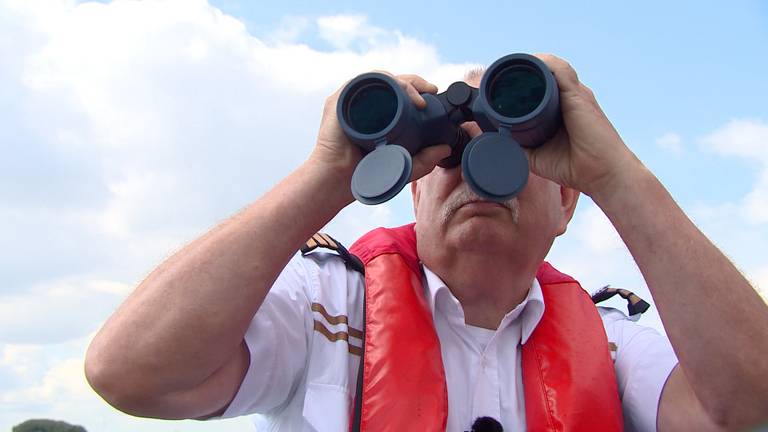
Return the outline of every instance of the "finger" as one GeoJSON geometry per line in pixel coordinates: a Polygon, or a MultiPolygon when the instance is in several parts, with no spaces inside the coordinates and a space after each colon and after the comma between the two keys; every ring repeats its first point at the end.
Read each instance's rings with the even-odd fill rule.
{"type": "Polygon", "coordinates": [[[420,152],[413,156],[413,168],[411,181],[416,180],[431,172],[438,163],[443,159],[451,155],[451,147],[446,144],[440,145],[430,146],[423,149],[420,152]]]}
{"type": "Polygon", "coordinates": [[[418,109],[422,109],[428,106],[426,102],[419,92],[410,82],[400,81],[401,85],[418,109]]]}
{"type": "Polygon", "coordinates": [[[554,74],[561,91],[577,91],[580,89],[578,76],[575,70],[568,62],[561,58],[551,54],[541,53],[533,54],[546,64],[554,74]]]}
{"type": "Polygon", "coordinates": [[[570,144],[569,136],[567,130],[562,126],[551,138],[542,145],[538,147],[529,148],[525,147],[522,148],[528,159],[530,169],[533,173],[557,182],[554,177],[555,175],[553,164],[555,164],[561,154],[568,151],[570,144]]]}
{"type": "Polygon", "coordinates": [[[421,93],[430,93],[434,94],[438,91],[437,86],[428,82],[418,75],[401,75],[397,77],[398,81],[405,84],[403,87],[404,89],[417,107],[417,108],[422,109],[426,107],[426,102],[421,95],[421,93]]]}
{"type": "Polygon", "coordinates": [[[417,75],[410,74],[395,76],[389,72],[382,70],[375,70],[372,72],[380,73],[394,78],[396,81],[406,93],[419,110],[426,107],[426,102],[421,95],[421,93],[437,93],[438,88],[417,75]]]}
{"type": "Polygon", "coordinates": [[[438,90],[437,86],[427,81],[421,77],[417,75],[401,75],[400,78],[412,84],[416,89],[420,93],[429,93],[436,94],[438,90]]]}

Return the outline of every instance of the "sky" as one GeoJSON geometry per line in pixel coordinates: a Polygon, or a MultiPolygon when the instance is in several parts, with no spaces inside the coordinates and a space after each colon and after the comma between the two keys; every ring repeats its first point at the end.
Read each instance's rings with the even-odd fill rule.
{"type": "MultiPolygon", "coordinates": [[[[710,2],[545,2],[491,1],[461,2],[349,1],[119,0],[99,2],[64,0],[0,0],[0,427],[4,431],[29,418],[55,418],[85,426],[90,431],[252,431],[249,418],[215,422],[173,422],[133,418],[111,408],[90,390],[81,373],[85,349],[98,328],[139,282],[165,258],[265,192],[305,160],[313,146],[325,97],[356,74],[375,69],[419,74],[444,89],[468,69],[513,52],[550,52],[569,60],[629,146],[668,188],[685,212],[760,290],[768,291],[768,110],[768,54],[768,5],[758,1],[710,2]]],[[[650,301],[650,296],[637,267],[608,220],[588,198],[583,196],[567,233],[555,243],[548,260],[593,291],[606,284],[629,288],[650,301]]],[[[347,245],[372,227],[401,225],[413,219],[408,191],[380,206],[350,205],[324,229],[347,245]]],[[[639,321],[663,331],[654,308],[639,321]]]]}

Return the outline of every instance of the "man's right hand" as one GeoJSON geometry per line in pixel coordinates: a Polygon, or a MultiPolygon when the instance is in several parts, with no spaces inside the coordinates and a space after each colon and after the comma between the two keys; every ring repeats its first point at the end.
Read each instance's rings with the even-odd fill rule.
{"type": "MultiPolygon", "coordinates": [[[[85,366],[87,378],[96,391],[115,407],[133,415],[163,418],[198,418],[221,414],[237,392],[251,360],[243,337],[275,280],[301,245],[353,200],[350,188],[351,176],[362,155],[360,149],[348,140],[341,129],[335,115],[339,91],[327,98],[316,147],[308,160],[261,198],[179,251],[156,269],[134,290],[93,339],[86,356],[85,366]]],[[[414,157],[414,177],[418,178],[432,170],[437,162],[451,152],[446,145],[430,147],[414,157]]],[[[415,75],[395,77],[419,108],[426,104],[418,92],[436,92],[437,88],[415,75]]]]}

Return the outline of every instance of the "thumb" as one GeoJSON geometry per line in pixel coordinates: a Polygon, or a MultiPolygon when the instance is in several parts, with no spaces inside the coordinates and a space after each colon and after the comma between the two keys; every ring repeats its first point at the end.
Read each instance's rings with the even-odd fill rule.
{"type": "Polygon", "coordinates": [[[423,149],[413,156],[413,172],[411,177],[411,181],[418,179],[431,172],[438,163],[443,159],[451,155],[451,149],[448,144],[440,145],[430,146],[423,149]]]}

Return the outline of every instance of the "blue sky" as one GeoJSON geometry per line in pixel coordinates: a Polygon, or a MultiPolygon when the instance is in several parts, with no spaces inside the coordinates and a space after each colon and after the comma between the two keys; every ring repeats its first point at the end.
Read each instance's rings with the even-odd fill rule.
{"type": "MultiPolygon", "coordinates": [[[[716,2],[539,2],[412,2],[336,1],[251,2],[228,0],[124,0],[93,2],[66,0],[0,0],[0,275],[0,430],[32,417],[58,418],[85,425],[89,431],[249,431],[248,418],[214,424],[135,419],[113,411],[89,390],[81,374],[83,353],[94,332],[138,282],[165,257],[259,196],[301,163],[312,148],[324,97],[358,73],[373,69],[420,74],[443,87],[462,75],[463,70],[513,52],[551,52],[569,60],[595,95],[627,143],[664,183],[693,220],[765,292],[768,288],[768,201],[768,54],[768,4],[756,1],[716,2]]],[[[557,241],[548,259],[593,290],[606,283],[629,287],[648,298],[647,288],[615,231],[589,199],[583,197],[568,233],[557,241]]],[[[374,207],[350,205],[326,229],[347,243],[374,226],[404,224],[412,219],[409,193],[405,192],[387,204],[374,207]]],[[[640,321],[661,330],[659,316],[653,311],[640,321]]]]}
{"type": "MultiPolygon", "coordinates": [[[[710,199],[721,200],[747,190],[749,181],[756,168],[745,161],[724,167],[718,157],[698,154],[681,167],[680,160],[660,158],[655,147],[646,145],[671,129],[690,140],[710,132],[712,124],[722,124],[733,118],[764,117],[768,83],[764,78],[768,59],[765,53],[768,42],[768,5],[760,1],[730,3],[685,1],[677,2],[654,1],[628,5],[605,1],[583,3],[563,2],[490,2],[471,7],[467,3],[449,2],[436,7],[432,2],[399,3],[370,1],[336,2],[296,1],[279,8],[267,7],[262,3],[219,0],[210,2],[225,12],[241,18],[251,33],[258,37],[270,35],[280,23],[291,18],[363,13],[371,24],[400,31],[436,47],[443,62],[488,64],[509,52],[551,52],[567,59],[577,68],[581,79],[594,90],[614,123],[634,149],[675,192],[679,199],[700,199],[702,189],[710,199]],[[717,176],[692,176],[698,172],[714,172],[721,174],[717,176]],[[684,180],[696,178],[696,188],[684,180]],[[731,179],[723,182],[721,176],[731,179]]],[[[299,39],[317,50],[332,51],[333,45],[307,30],[299,39]]]]}

